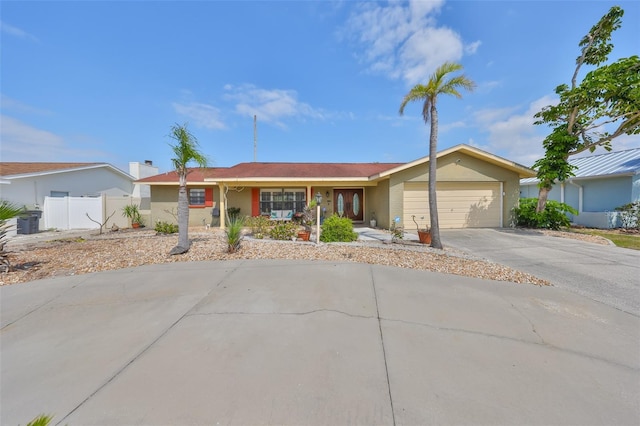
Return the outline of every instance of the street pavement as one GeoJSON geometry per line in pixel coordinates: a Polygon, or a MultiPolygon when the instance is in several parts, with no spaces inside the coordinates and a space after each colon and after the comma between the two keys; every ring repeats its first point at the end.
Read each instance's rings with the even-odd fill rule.
{"type": "Polygon", "coordinates": [[[594,424],[640,425],[640,318],[561,288],[499,282],[399,268],[337,262],[255,260],[241,261],[176,263],[41,280],[29,283],[0,287],[0,424],[7,425],[25,424],[40,413],[54,414],[54,425],[185,425],[190,424],[261,425],[265,424],[400,425],[435,424],[594,424]]]}
{"type": "Polygon", "coordinates": [[[640,251],[622,248],[611,245],[603,245],[565,238],[548,237],[534,230],[504,229],[453,229],[441,230],[443,246],[455,248],[491,261],[505,265],[550,281],[554,286],[567,290],[640,317],[640,251]]]}

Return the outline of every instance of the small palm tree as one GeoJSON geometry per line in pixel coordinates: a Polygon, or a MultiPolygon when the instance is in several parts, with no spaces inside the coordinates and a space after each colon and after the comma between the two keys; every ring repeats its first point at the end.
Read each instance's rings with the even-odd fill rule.
{"type": "Polygon", "coordinates": [[[19,215],[23,210],[7,200],[0,200],[0,272],[9,272],[11,269],[11,265],[8,256],[4,249],[7,242],[6,238],[9,230],[11,229],[11,225],[9,225],[8,221],[13,218],[19,215]]]}
{"type": "Polygon", "coordinates": [[[206,157],[198,149],[198,143],[196,138],[187,129],[187,124],[182,126],[176,125],[172,126],[170,137],[176,141],[176,145],[171,145],[175,156],[171,160],[179,178],[178,209],[178,244],[170,252],[170,254],[180,254],[185,253],[189,250],[190,246],[188,235],[189,211],[187,188],[187,176],[189,173],[188,164],[192,162],[196,163],[201,167],[206,167],[208,162],[206,157]]]}
{"type": "Polygon", "coordinates": [[[403,115],[405,107],[409,102],[418,101],[423,102],[422,114],[425,124],[430,121],[429,164],[429,184],[428,188],[429,196],[430,223],[432,236],[431,247],[442,249],[442,244],[440,239],[436,195],[436,165],[438,126],[437,97],[441,94],[452,95],[458,98],[463,97],[457,89],[462,88],[471,91],[475,88],[475,83],[463,75],[448,77],[448,74],[461,70],[462,66],[455,63],[446,62],[436,69],[429,79],[426,85],[419,84],[413,87],[404,97],[399,110],[400,115],[403,115]]]}

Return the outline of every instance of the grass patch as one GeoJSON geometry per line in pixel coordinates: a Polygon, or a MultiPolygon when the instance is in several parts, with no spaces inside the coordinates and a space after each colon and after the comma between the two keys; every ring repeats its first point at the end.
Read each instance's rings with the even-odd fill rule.
{"type": "Polygon", "coordinates": [[[69,237],[71,238],[66,238],[56,239],[48,241],[48,242],[55,243],[53,242],[62,243],[69,243],[73,242],[77,243],[81,243],[86,241],[86,239],[82,237],[69,237]]]}
{"type": "Polygon", "coordinates": [[[606,230],[590,229],[575,229],[575,228],[570,231],[574,232],[604,237],[612,241],[616,246],[626,248],[637,250],[640,250],[640,234],[633,234],[617,231],[606,230]]]}

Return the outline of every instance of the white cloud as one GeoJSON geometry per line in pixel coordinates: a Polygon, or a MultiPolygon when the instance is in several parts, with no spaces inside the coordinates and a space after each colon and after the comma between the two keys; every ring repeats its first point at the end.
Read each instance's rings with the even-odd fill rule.
{"type": "Polygon", "coordinates": [[[226,129],[225,123],[220,119],[220,111],[219,109],[207,104],[195,102],[181,103],[175,102],[172,104],[175,111],[179,114],[194,121],[196,126],[212,129],[226,129]]]}
{"type": "MultiPolygon", "coordinates": [[[[636,135],[623,135],[616,138],[612,141],[612,151],[621,151],[640,148],[640,136],[636,135]]],[[[603,147],[597,147],[593,153],[588,150],[582,152],[570,158],[577,158],[608,153],[603,147]]]]}
{"type": "Polygon", "coordinates": [[[544,154],[542,142],[545,136],[545,129],[534,125],[534,114],[540,111],[542,107],[552,104],[557,100],[550,96],[545,96],[530,103],[525,112],[517,113],[522,109],[517,107],[481,110],[473,115],[481,131],[488,132],[487,145],[479,147],[490,152],[496,152],[505,157],[525,165],[529,166],[544,154]]]}
{"type": "Polygon", "coordinates": [[[466,128],[467,124],[463,121],[457,121],[453,122],[440,125],[439,123],[438,129],[439,133],[445,133],[453,129],[460,128],[466,128]]]}
{"type": "Polygon", "coordinates": [[[309,118],[322,120],[327,118],[327,114],[321,110],[317,109],[306,103],[298,101],[298,93],[294,90],[270,89],[272,90],[262,89],[250,84],[246,84],[238,86],[225,85],[227,92],[225,99],[235,102],[235,111],[241,115],[253,117],[256,114],[261,122],[270,123],[283,128],[287,128],[283,121],[285,118],[296,118],[300,119],[309,118]]]}
{"type": "Polygon", "coordinates": [[[0,20],[0,32],[16,37],[26,39],[37,42],[38,40],[35,36],[19,28],[10,25],[0,20]]]}
{"type": "Polygon", "coordinates": [[[502,82],[500,81],[483,81],[485,82],[480,82],[478,85],[478,92],[481,93],[488,93],[492,91],[495,88],[502,86],[502,82]]]}
{"type": "Polygon", "coordinates": [[[504,118],[505,117],[510,115],[518,109],[517,107],[505,107],[503,108],[485,109],[474,112],[474,118],[479,125],[483,127],[487,127],[494,122],[504,118]]]}
{"type": "Polygon", "coordinates": [[[458,34],[447,28],[437,28],[429,27],[417,31],[410,36],[405,42],[400,49],[398,57],[401,77],[409,84],[414,84],[420,82],[424,82],[433,71],[445,61],[456,61],[461,58],[463,49],[462,42],[458,34]]]}
{"type": "Polygon", "coordinates": [[[11,117],[1,114],[0,138],[2,142],[0,149],[0,156],[3,161],[68,161],[80,158],[88,161],[99,156],[104,156],[103,152],[83,149],[79,150],[69,147],[66,141],[60,136],[45,130],[40,130],[11,117]]]}
{"type": "Polygon", "coordinates": [[[460,61],[466,48],[466,52],[473,55],[480,45],[480,41],[473,42],[465,47],[459,34],[449,28],[438,26],[434,17],[439,11],[445,0],[431,1],[414,0],[408,3],[392,2],[382,5],[372,2],[358,4],[348,20],[342,35],[347,37],[363,49],[360,59],[368,65],[368,71],[385,74],[392,79],[402,78],[409,85],[424,81],[441,64],[446,61],[460,61]]]}
{"type": "Polygon", "coordinates": [[[51,112],[44,110],[28,105],[16,100],[6,96],[4,94],[0,94],[0,106],[3,111],[14,111],[14,112],[31,114],[40,115],[49,115],[51,112]]]}
{"type": "MultiPolygon", "coordinates": [[[[544,156],[543,141],[550,131],[547,127],[534,125],[534,115],[546,106],[557,104],[558,98],[554,95],[546,95],[530,103],[524,112],[518,112],[523,109],[516,107],[508,108],[483,110],[474,114],[475,121],[481,131],[488,133],[487,144],[477,146],[490,152],[494,152],[527,166],[531,166],[536,160],[544,156]]],[[[612,144],[614,151],[636,148],[640,147],[640,135],[626,135],[615,139],[612,144]]],[[[577,155],[577,157],[592,155],[589,151],[577,155]]],[[[607,152],[602,148],[597,148],[595,154],[607,152]]]]}
{"type": "Polygon", "coordinates": [[[464,49],[466,53],[471,55],[476,53],[481,44],[481,41],[476,41],[465,45],[464,49]]]}

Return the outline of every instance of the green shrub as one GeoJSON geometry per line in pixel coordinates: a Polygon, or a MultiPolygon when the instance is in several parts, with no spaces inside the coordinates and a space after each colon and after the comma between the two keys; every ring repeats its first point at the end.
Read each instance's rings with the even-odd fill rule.
{"type": "Polygon", "coordinates": [[[170,234],[177,233],[178,231],[178,225],[170,223],[163,221],[158,221],[155,226],[154,230],[158,233],[165,234],[170,234]]]}
{"type": "Polygon", "coordinates": [[[241,208],[233,207],[229,207],[227,210],[227,214],[229,218],[229,219],[233,219],[241,217],[240,216],[240,214],[241,208]]]}
{"type": "Polygon", "coordinates": [[[298,225],[292,221],[288,221],[275,224],[269,233],[270,237],[275,240],[291,240],[297,233],[298,225]]]}
{"type": "Polygon", "coordinates": [[[267,234],[268,230],[271,225],[271,221],[268,217],[260,216],[250,217],[246,218],[245,222],[247,226],[249,226],[254,237],[259,238],[263,238],[265,234],[267,234]]]}
{"type": "Polygon", "coordinates": [[[242,231],[244,224],[243,218],[235,217],[229,219],[227,227],[225,230],[227,241],[228,248],[227,249],[228,253],[233,253],[237,252],[240,248],[241,242],[243,238],[242,231]]]}
{"type": "Polygon", "coordinates": [[[516,226],[557,230],[561,228],[570,226],[570,221],[566,214],[568,213],[576,215],[579,213],[569,205],[553,200],[548,200],[544,212],[536,213],[538,198],[522,198],[519,202],[519,206],[513,209],[514,218],[516,226]]]}
{"type": "Polygon", "coordinates": [[[324,242],[349,242],[356,241],[358,237],[357,233],[353,231],[353,224],[350,218],[340,217],[335,214],[324,220],[322,227],[322,232],[319,239],[324,242]]]}

